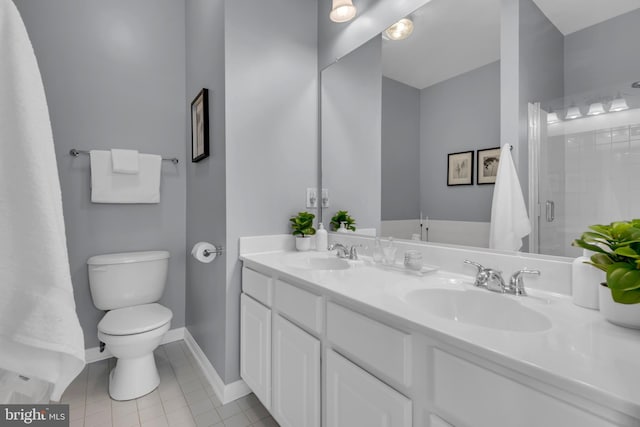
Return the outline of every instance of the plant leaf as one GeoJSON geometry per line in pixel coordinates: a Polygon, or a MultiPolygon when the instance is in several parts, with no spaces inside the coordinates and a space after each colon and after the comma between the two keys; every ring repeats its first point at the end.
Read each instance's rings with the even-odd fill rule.
{"type": "Polygon", "coordinates": [[[616,248],[614,252],[619,255],[630,258],[635,259],[639,259],[640,255],[637,254],[635,250],[634,250],[628,246],[624,246],[622,247],[616,248]]]}
{"type": "Polygon", "coordinates": [[[636,304],[640,303],[640,290],[635,289],[630,291],[611,290],[613,300],[619,303],[624,304],[636,304]]]}
{"type": "Polygon", "coordinates": [[[614,263],[608,267],[607,274],[607,283],[610,289],[618,291],[628,291],[640,288],[640,270],[636,269],[634,264],[624,263],[614,263]]]}

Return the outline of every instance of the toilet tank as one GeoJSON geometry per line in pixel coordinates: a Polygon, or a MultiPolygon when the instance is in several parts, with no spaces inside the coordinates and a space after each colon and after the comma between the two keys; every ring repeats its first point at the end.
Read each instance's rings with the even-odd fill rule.
{"type": "Polygon", "coordinates": [[[171,254],[167,251],[146,251],[142,252],[117,253],[92,256],[87,260],[90,288],[94,305],[100,310],[108,310],[156,302],[162,297],[166,283],[168,267],[168,261],[171,254]]]}

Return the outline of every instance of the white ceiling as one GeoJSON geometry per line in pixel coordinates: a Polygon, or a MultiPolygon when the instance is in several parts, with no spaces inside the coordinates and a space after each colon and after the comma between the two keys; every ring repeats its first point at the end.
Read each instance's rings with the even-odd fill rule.
{"type": "Polygon", "coordinates": [[[640,0],[533,0],[553,24],[565,35],[572,33],[598,23],[631,11],[640,7],[640,0]]]}
{"type": "MultiPolygon", "coordinates": [[[[424,88],[495,61],[500,57],[500,0],[432,0],[411,15],[414,22],[414,33],[404,41],[383,41],[383,75],[419,89],[424,88]]],[[[533,0],[554,25],[565,35],[628,12],[640,7],[640,0],[533,0]]]]}

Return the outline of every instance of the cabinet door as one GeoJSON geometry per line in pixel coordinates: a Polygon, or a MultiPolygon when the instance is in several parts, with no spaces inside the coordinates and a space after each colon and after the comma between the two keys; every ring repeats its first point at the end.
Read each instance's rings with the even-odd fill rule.
{"type": "Polygon", "coordinates": [[[241,368],[241,376],[247,385],[260,400],[268,410],[271,406],[271,310],[242,293],[241,298],[241,368]]]}
{"type": "Polygon", "coordinates": [[[412,427],[412,405],[411,401],[390,387],[333,351],[327,351],[326,388],[327,427],[412,427]]]}
{"type": "Polygon", "coordinates": [[[273,324],[273,416],[282,427],[320,427],[320,341],[280,316],[275,316],[273,324]]]}

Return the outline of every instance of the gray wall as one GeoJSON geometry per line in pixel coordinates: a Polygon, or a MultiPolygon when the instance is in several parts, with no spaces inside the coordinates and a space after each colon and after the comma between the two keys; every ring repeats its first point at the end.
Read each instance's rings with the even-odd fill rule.
{"type": "Polygon", "coordinates": [[[360,0],[353,2],[358,10],[355,20],[345,23],[335,23],[329,20],[329,14],[333,0],[317,0],[318,8],[318,63],[321,70],[363,44],[401,18],[408,15],[428,2],[429,0],[360,0]]]}
{"type": "Polygon", "coordinates": [[[382,142],[381,146],[382,220],[394,220],[415,219],[419,217],[420,203],[420,90],[383,76],[382,81],[382,142]]]}
{"type": "Polygon", "coordinates": [[[380,224],[381,204],[381,89],[382,82],[381,37],[376,37],[323,71],[321,84],[322,100],[322,186],[330,190],[331,207],[323,210],[323,220],[327,223],[337,210],[347,210],[356,221],[356,227],[379,228],[380,224]]]}
{"type": "Polygon", "coordinates": [[[174,312],[172,327],[184,326],[185,307],[185,147],[183,143],[185,132],[185,34],[184,3],[172,0],[114,0],[107,2],[96,0],[16,1],[33,44],[40,68],[48,100],[61,184],[70,265],[78,315],[83,328],[87,347],[97,346],[97,323],[104,314],[93,306],[89,291],[86,261],[93,254],[167,248],[171,253],[168,283],[162,302],[174,312]],[[81,149],[131,148],[181,159],[178,166],[163,161],[160,204],[138,205],[92,204],[90,200],[90,173],[88,156],[73,158],[67,153],[73,147],[81,149]]]}
{"type": "Polygon", "coordinates": [[[528,146],[527,142],[528,110],[528,102],[546,102],[562,97],[564,92],[564,47],[563,36],[538,8],[532,0],[502,0],[501,7],[501,144],[508,143],[514,146],[512,153],[526,201],[528,196],[528,146]]]}
{"type": "Polygon", "coordinates": [[[313,0],[273,0],[266,2],[246,0],[233,0],[226,3],[225,16],[226,112],[226,163],[227,235],[226,358],[224,374],[219,371],[226,383],[239,378],[239,321],[240,263],[238,259],[238,237],[243,236],[290,233],[288,218],[305,208],[305,189],[317,185],[318,170],[317,141],[317,3],[313,0]]]}
{"type": "MultiPolygon", "coordinates": [[[[187,160],[186,234],[187,251],[186,256],[186,322],[187,328],[219,374],[225,375],[225,345],[227,320],[226,315],[226,269],[227,257],[233,258],[233,254],[225,253],[210,264],[198,263],[189,253],[195,242],[206,241],[226,246],[226,175],[225,152],[225,125],[224,8],[224,0],[186,0],[186,99],[183,105],[187,109],[190,102],[202,88],[209,88],[210,156],[196,164],[187,160]]],[[[188,110],[185,140],[190,142],[190,111],[188,110]]],[[[190,146],[187,141],[187,155],[190,156],[190,146]]]]}
{"type": "Polygon", "coordinates": [[[449,153],[474,150],[474,184],[477,170],[475,149],[491,148],[499,146],[500,126],[500,61],[492,63],[421,90],[420,101],[421,126],[420,167],[421,211],[431,219],[466,221],[490,221],[493,185],[447,186],[447,166],[449,153]],[[464,117],[463,121],[458,119],[464,117]]]}
{"type": "Polygon", "coordinates": [[[564,93],[564,36],[547,18],[532,0],[520,0],[519,53],[519,134],[518,151],[514,156],[525,200],[528,205],[528,103],[539,102],[544,106],[550,101],[561,97],[564,93]]]}
{"type": "MultiPolygon", "coordinates": [[[[637,44],[640,39],[640,9],[636,10],[582,30],[573,33],[566,36],[564,42],[565,54],[564,58],[565,66],[565,75],[564,79],[565,93],[568,97],[585,92],[593,93],[594,89],[601,90],[600,96],[616,96],[615,90],[633,93],[640,92],[636,89],[630,89],[629,83],[640,79],[640,57],[637,44]]],[[[589,101],[576,98],[576,102],[589,101]]]]}

